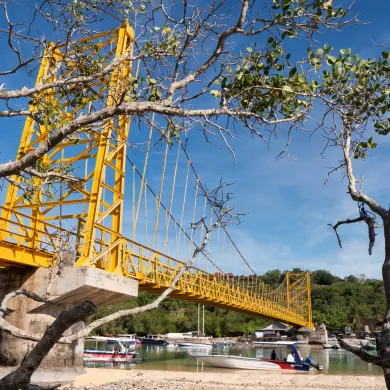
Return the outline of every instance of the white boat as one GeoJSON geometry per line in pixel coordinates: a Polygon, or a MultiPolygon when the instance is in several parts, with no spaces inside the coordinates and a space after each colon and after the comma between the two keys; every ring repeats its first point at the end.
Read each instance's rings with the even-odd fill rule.
{"type": "Polygon", "coordinates": [[[269,371],[278,371],[285,370],[291,373],[298,372],[309,372],[313,367],[322,371],[322,367],[312,361],[310,357],[303,360],[295,346],[295,344],[299,344],[299,342],[275,342],[271,343],[267,342],[259,342],[264,346],[276,347],[279,346],[288,346],[291,350],[286,359],[275,359],[255,358],[231,355],[192,355],[196,358],[207,364],[216,367],[235,369],[260,370],[269,371]]]}
{"type": "Polygon", "coordinates": [[[339,344],[335,344],[331,347],[334,349],[340,350],[341,348],[341,346],[339,344]]]}
{"type": "Polygon", "coordinates": [[[177,342],[177,346],[182,347],[199,348],[212,348],[213,346],[213,344],[209,343],[201,343],[183,342],[177,342]]]}
{"type": "Polygon", "coordinates": [[[212,344],[216,347],[224,347],[229,346],[229,342],[225,339],[218,339],[212,344]]]}
{"type": "Polygon", "coordinates": [[[193,357],[195,357],[205,363],[210,365],[210,366],[226,368],[237,369],[265,370],[270,371],[280,371],[281,367],[279,365],[272,362],[264,361],[257,358],[251,358],[239,356],[227,355],[198,355],[193,357]]]}
{"type": "Polygon", "coordinates": [[[328,343],[324,343],[323,346],[324,349],[332,349],[333,347],[334,346],[328,343]]]}
{"type": "Polygon", "coordinates": [[[117,336],[120,342],[129,348],[130,347],[135,347],[136,343],[137,345],[137,341],[135,338],[133,334],[118,334],[117,336]]]}

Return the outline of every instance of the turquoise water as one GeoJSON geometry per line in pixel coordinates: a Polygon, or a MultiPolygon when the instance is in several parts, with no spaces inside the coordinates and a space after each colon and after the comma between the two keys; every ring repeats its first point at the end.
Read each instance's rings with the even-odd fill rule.
{"type": "MultiPolygon", "coordinates": [[[[140,346],[137,350],[144,361],[131,364],[118,364],[108,363],[87,363],[88,367],[109,367],[121,369],[129,369],[136,368],[148,370],[184,371],[195,372],[199,371],[208,372],[228,372],[229,369],[214,368],[205,365],[190,355],[195,353],[204,354],[219,353],[223,354],[228,353],[234,355],[239,355],[251,357],[270,357],[272,349],[266,349],[262,347],[236,348],[217,348],[209,349],[172,347],[168,347],[148,345],[149,346],[140,346]]],[[[342,350],[326,350],[315,347],[303,346],[299,348],[301,356],[305,359],[309,354],[314,361],[323,366],[323,374],[364,375],[382,375],[382,370],[378,367],[364,362],[354,355],[349,352],[342,350]]],[[[288,349],[284,348],[277,348],[277,356],[287,356],[288,349]]]]}

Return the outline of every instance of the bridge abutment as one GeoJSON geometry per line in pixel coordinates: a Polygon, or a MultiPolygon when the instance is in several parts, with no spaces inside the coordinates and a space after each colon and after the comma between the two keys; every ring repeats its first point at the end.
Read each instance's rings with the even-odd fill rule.
{"type": "MultiPolygon", "coordinates": [[[[87,300],[94,302],[98,307],[121,302],[138,295],[138,281],[118,275],[111,274],[99,269],[88,267],[75,267],[71,265],[63,268],[60,275],[51,283],[52,278],[56,275],[57,269],[40,268],[38,269],[10,267],[0,273],[0,301],[7,294],[13,291],[24,288],[44,297],[50,288],[50,303],[38,303],[22,294],[10,300],[8,305],[9,313],[6,318],[11,324],[30,333],[43,334],[47,328],[57,317],[61,312],[87,300]]],[[[71,383],[75,377],[83,372],[83,358],[84,340],[81,339],[71,344],[56,344],[43,361],[40,367],[33,376],[32,381],[35,384],[45,385],[59,383],[71,383]]],[[[0,330],[0,378],[17,367],[36,344],[35,342],[18,338],[0,330]]],[[[72,334],[81,330],[85,324],[80,322],[71,327],[65,334],[72,334]]]]}

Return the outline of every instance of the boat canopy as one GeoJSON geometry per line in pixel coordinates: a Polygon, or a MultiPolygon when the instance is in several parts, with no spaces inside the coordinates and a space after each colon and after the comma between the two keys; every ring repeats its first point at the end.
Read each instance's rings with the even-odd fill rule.
{"type": "Polygon", "coordinates": [[[300,341],[276,341],[272,342],[254,342],[254,344],[259,345],[278,346],[288,346],[300,344],[305,344],[304,342],[300,341]]]}
{"type": "Polygon", "coordinates": [[[103,341],[117,341],[120,339],[117,337],[113,337],[97,336],[89,336],[84,339],[94,340],[103,341]]]}
{"type": "Polygon", "coordinates": [[[298,363],[303,363],[303,360],[295,346],[301,344],[305,344],[304,342],[298,341],[276,341],[274,342],[257,342],[256,345],[262,345],[266,346],[275,347],[280,346],[278,347],[284,346],[288,346],[290,349],[293,356],[295,362],[298,363]]]}

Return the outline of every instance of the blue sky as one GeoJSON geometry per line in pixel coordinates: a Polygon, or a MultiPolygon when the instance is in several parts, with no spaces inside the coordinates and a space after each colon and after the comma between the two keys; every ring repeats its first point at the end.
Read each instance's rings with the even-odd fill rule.
{"type": "MultiPolygon", "coordinates": [[[[384,258],[382,231],[378,231],[376,244],[372,257],[368,256],[367,227],[362,224],[340,227],[343,249],[339,248],[333,231],[327,224],[342,219],[357,216],[357,205],[348,198],[346,181],[339,174],[333,174],[329,181],[323,185],[330,167],[335,166],[340,156],[336,151],[329,151],[323,159],[320,154],[324,146],[324,140],[319,134],[309,137],[310,129],[313,125],[307,124],[308,132],[297,132],[293,135],[290,150],[295,160],[285,158],[278,160],[274,158],[284,147],[286,140],[282,135],[268,146],[240,131],[239,136],[232,144],[239,163],[235,165],[227,150],[217,152],[209,145],[195,148],[191,155],[203,176],[215,181],[221,175],[235,182],[235,193],[237,209],[249,212],[242,224],[234,228],[234,236],[239,247],[257,271],[262,272],[271,268],[285,269],[295,267],[306,269],[327,269],[339,276],[362,273],[370,277],[381,277],[381,264],[384,258]]],[[[371,23],[347,28],[342,32],[326,33],[321,39],[337,49],[350,47],[362,57],[375,56],[383,50],[390,50],[390,44],[378,47],[372,43],[390,43],[390,29],[387,18],[390,13],[390,2],[383,0],[369,2],[357,0],[355,4],[360,20],[371,23]]],[[[378,147],[365,162],[359,162],[355,168],[356,177],[364,173],[365,191],[386,205],[390,200],[388,195],[390,171],[389,151],[390,141],[381,137],[378,147]]],[[[312,115],[313,124],[316,118],[312,115]]]]}
{"type": "MultiPolygon", "coordinates": [[[[235,183],[234,189],[236,209],[247,213],[241,225],[231,229],[235,241],[257,273],[261,273],[273,268],[288,269],[294,267],[312,269],[327,269],[340,276],[363,273],[370,277],[380,277],[383,257],[383,240],[379,230],[373,256],[368,256],[367,230],[365,225],[353,225],[340,228],[344,249],[339,248],[334,234],[327,224],[357,215],[357,208],[346,192],[346,181],[335,173],[325,186],[324,181],[330,168],[336,164],[339,157],[336,151],[329,151],[324,159],[320,154],[324,146],[324,141],[319,134],[309,138],[309,132],[294,132],[290,151],[296,160],[284,159],[278,160],[274,158],[284,147],[286,139],[283,134],[268,145],[239,129],[237,138],[230,142],[238,159],[237,165],[226,149],[220,150],[205,142],[200,132],[195,129],[189,135],[189,148],[191,156],[203,181],[212,186],[222,177],[235,183]]],[[[360,20],[371,23],[347,28],[341,33],[327,33],[321,38],[321,42],[328,42],[337,49],[350,47],[362,57],[378,55],[382,50],[390,50],[390,46],[376,47],[372,41],[379,43],[390,42],[390,27],[388,21],[390,13],[390,2],[386,0],[363,1],[356,0],[355,10],[360,11],[360,20]]],[[[390,200],[388,195],[390,170],[389,150],[390,139],[378,139],[379,145],[366,162],[359,162],[355,168],[356,177],[364,172],[366,192],[386,205],[390,200]]],[[[23,122],[19,120],[9,120],[1,130],[0,158],[2,162],[14,158],[23,122]]],[[[9,88],[19,86],[21,81],[15,77],[0,80],[0,84],[6,81],[9,88]]],[[[311,124],[306,125],[309,131],[316,119],[314,113],[311,124]]],[[[0,192],[0,201],[5,193],[0,192]]]]}

